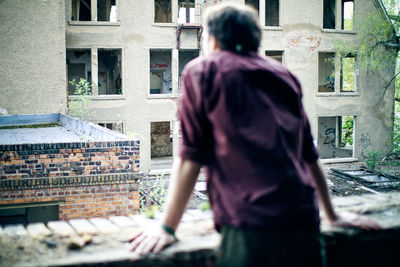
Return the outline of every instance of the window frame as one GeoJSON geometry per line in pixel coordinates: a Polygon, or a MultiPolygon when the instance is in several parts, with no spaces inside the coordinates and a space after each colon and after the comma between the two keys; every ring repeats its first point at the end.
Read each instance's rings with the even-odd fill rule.
{"type": "MultiPolygon", "coordinates": [[[[97,1],[99,0],[91,0],[91,19],[90,21],[86,21],[72,20],[71,15],[72,17],[72,0],[71,0],[67,2],[69,6],[68,7],[67,21],[70,26],[119,26],[120,24],[120,0],[115,0],[115,4],[117,8],[116,15],[116,20],[115,22],[107,21],[98,21],[97,19],[98,15],[97,10],[97,1]]],[[[81,0],[76,0],[79,1],[81,0]]]]}

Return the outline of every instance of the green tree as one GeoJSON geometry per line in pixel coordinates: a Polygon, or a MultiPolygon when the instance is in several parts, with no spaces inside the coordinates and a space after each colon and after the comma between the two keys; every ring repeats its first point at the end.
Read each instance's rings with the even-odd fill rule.
{"type": "Polygon", "coordinates": [[[69,97],[68,102],[68,109],[67,113],[69,116],[76,117],[82,119],[83,119],[84,115],[87,114],[88,110],[88,106],[91,100],[88,96],[92,94],[91,91],[92,85],[86,80],[82,78],[77,82],[74,78],[71,82],[70,80],[69,83],[74,89],[74,93],[73,96],[69,97]]]}

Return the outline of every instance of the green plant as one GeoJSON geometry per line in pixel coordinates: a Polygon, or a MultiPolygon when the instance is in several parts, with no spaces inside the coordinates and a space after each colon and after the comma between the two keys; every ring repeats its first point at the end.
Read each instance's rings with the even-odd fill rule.
{"type": "Polygon", "coordinates": [[[211,209],[209,201],[208,200],[203,202],[202,202],[199,207],[201,209],[199,210],[206,211],[211,209]]]}
{"type": "Polygon", "coordinates": [[[368,167],[369,168],[373,170],[376,168],[377,163],[380,158],[380,151],[367,151],[366,161],[365,159],[365,161],[368,167]]]}
{"type": "Polygon", "coordinates": [[[70,116],[75,117],[82,119],[84,116],[88,111],[88,106],[91,101],[91,99],[87,97],[87,96],[91,95],[91,91],[92,87],[91,83],[86,80],[82,78],[77,82],[74,78],[71,82],[70,80],[69,83],[74,90],[74,92],[73,96],[69,97],[68,108],[67,114],[70,116]]]}
{"type": "Polygon", "coordinates": [[[161,175],[157,175],[155,180],[151,182],[150,186],[145,189],[140,189],[140,191],[144,197],[140,200],[140,211],[143,215],[143,212],[147,218],[154,218],[155,213],[158,211],[163,211],[165,206],[166,202],[167,189],[165,183],[164,174],[159,174],[161,175]],[[148,205],[147,200],[153,204],[148,205]]]}
{"type": "Polygon", "coordinates": [[[342,138],[341,143],[343,147],[347,145],[353,145],[353,133],[354,117],[350,116],[346,116],[342,117],[342,138]]]}

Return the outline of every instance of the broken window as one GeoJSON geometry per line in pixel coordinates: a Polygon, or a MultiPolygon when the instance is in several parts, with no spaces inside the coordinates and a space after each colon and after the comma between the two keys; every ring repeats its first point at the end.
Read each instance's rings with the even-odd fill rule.
{"type": "Polygon", "coordinates": [[[344,158],[353,157],[354,137],[354,126],[355,116],[333,116],[331,117],[318,117],[318,148],[320,155],[322,159],[331,158],[344,158]]]}
{"type": "Polygon", "coordinates": [[[341,59],[341,83],[340,90],[343,92],[354,92],[356,87],[356,59],[354,55],[348,54],[350,55],[347,55],[341,59]]]}
{"type": "Polygon", "coordinates": [[[265,26],[279,26],[279,0],[265,0],[265,26]]]}
{"type": "Polygon", "coordinates": [[[117,11],[116,0],[97,0],[97,20],[100,21],[105,21],[116,22],[117,20],[117,11]]]}
{"type": "Polygon", "coordinates": [[[335,53],[331,52],[320,52],[319,55],[318,76],[318,92],[335,92],[335,53]]]}
{"type": "Polygon", "coordinates": [[[121,55],[121,49],[98,49],[98,95],[122,94],[122,85],[121,62],[122,62],[121,55]]]}
{"type": "Polygon", "coordinates": [[[162,169],[161,165],[166,165],[170,167],[172,160],[173,151],[172,122],[168,121],[162,122],[151,122],[151,161],[152,169],[162,169]]]}
{"type": "Polygon", "coordinates": [[[155,13],[154,18],[154,22],[165,23],[171,23],[172,21],[171,1],[172,0],[155,0],[154,3],[154,9],[155,13]]]}
{"type": "Polygon", "coordinates": [[[71,20],[74,21],[91,21],[91,0],[72,0],[71,3],[71,20]]]}
{"type": "Polygon", "coordinates": [[[78,89],[75,85],[83,79],[88,82],[91,82],[91,56],[90,49],[67,49],[66,54],[68,77],[68,95],[83,94],[90,94],[92,91],[78,93],[78,89]]]}
{"type": "Polygon", "coordinates": [[[354,1],[352,0],[342,0],[342,30],[353,30],[354,24],[353,26],[354,5],[354,1]]]}
{"type": "Polygon", "coordinates": [[[179,90],[180,92],[181,75],[184,68],[187,63],[193,59],[199,56],[199,50],[195,49],[196,50],[180,50],[179,53],[179,90]]]}
{"type": "Polygon", "coordinates": [[[184,24],[185,23],[195,23],[195,1],[193,0],[179,0],[178,2],[179,6],[178,23],[184,24]]]}
{"type": "Polygon", "coordinates": [[[269,51],[265,51],[265,55],[273,58],[281,63],[283,63],[283,51],[279,51],[267,50],[269,51]]]}
{"type": "Polygon", "coordinates": [[[105,123],[98,123],[98,125],[104,127],[108,129],[122,133],[124,133],[124,126],[123,122],[115,122],[109,123],[103,122],[105,123]]]}
{"type": "Polygon", "coordinates": [[[259,9],[259,0],[245,0],[245,4],[249,6],[254,8],[254,9],[258,11],[259,9]]]}
{"type": "Polygon", "coordinates": [[[324,0],[323,7],[323,28],[328,29],[335,29],[336,21],[336,0],[324,0]]]}
{"type": "Polygon", "coordinates": [[[151,50],[150,53],[150,94],[168,94],[172,93],[172,85],[171,66],[172,50],[151,50]]]}

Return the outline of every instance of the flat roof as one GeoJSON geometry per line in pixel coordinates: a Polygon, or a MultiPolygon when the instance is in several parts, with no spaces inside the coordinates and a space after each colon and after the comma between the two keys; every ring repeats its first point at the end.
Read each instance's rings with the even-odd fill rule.
{"type": "Polygon", "coordinates": [[[17,115],[12,115],[0,116],[0,144],[4,145],[21,144],[61,143],[92,142],[98,141],[102,142],[111,141],[127,141],[130,139],[126,135],[119,133],[89,122],[75,118],[70,117],[63,114],[53,113],[51,114],[39,114],[17,115]]]}
{"type": "MultiPolygon", "coordinates": [[[[0,144],[6,144],[4,145],[15,144],[23,144],[46,143],[60,143],[81,142],[82,138],[75,133],[61,126],[56,126],[54,127],[25,128],[5,129],[0,129],[0,144]]],[[[94,140],[85,140],[88,141],[96,141],[94,140]]]]}

